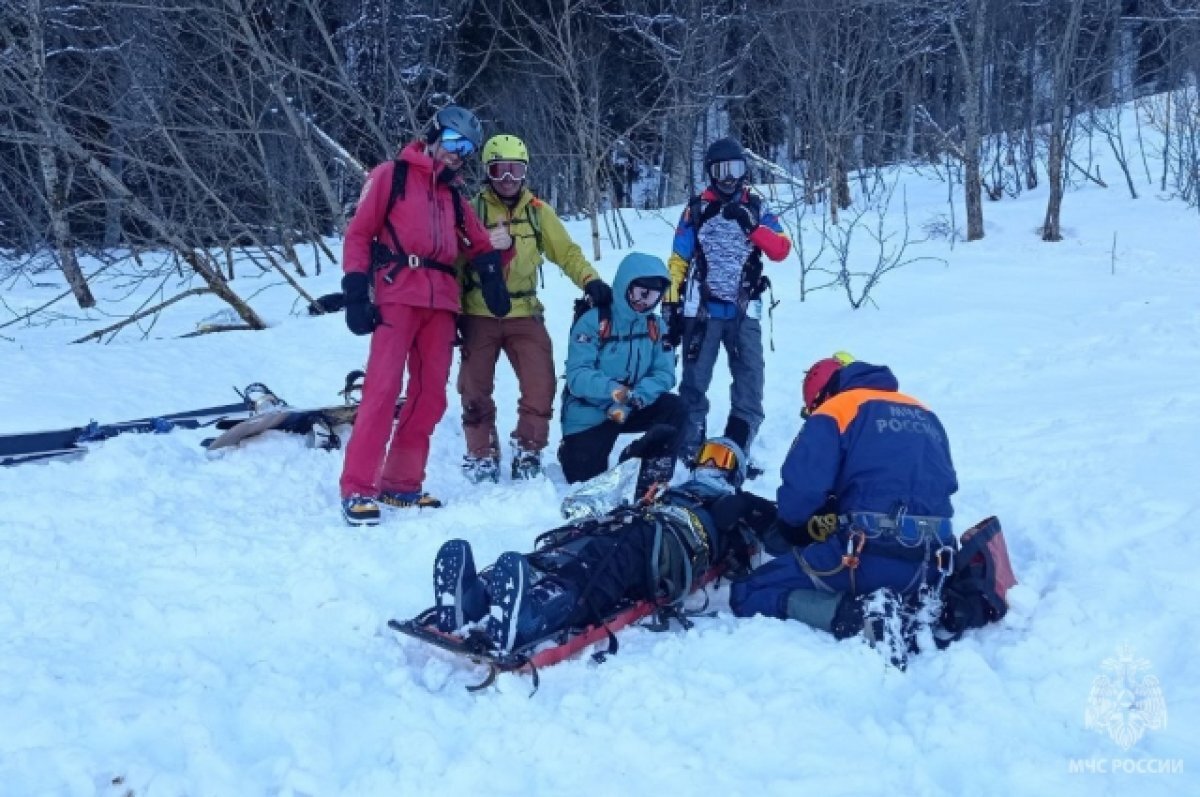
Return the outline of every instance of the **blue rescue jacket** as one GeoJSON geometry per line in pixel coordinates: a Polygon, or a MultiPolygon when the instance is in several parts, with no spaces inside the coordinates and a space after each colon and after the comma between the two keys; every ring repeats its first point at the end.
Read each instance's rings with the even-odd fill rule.
{"type": "Polygon", "coordinates": [[[613,284],[613,299],[610,329],[606,335],[601,334],[599,311],[593,308],[582,314],[572,327],[566,363],[562,416],[563,435],[568,435],[594,427],[606,421],[606,413],[612,402],[611,393],[620,383],[629,386],[631,399],[646,405],[651,404],[675,385],[675,355],[665,349],[658,335],[664,323],[653,311],[639,313],[632,308],[625,297],[631,281],[643,277],[658,277],[668,281],[667,267],[660,258],[642,253],[630,253],[620,263],[613,284]]]}
{"type": "Polygon", "coordinates": [[[779,517],[792,526],[804,525],[834,495],[835,511],[842,515],[854,512],[896,513],[902,509],[910,515],[952,517],[951,495],[959,489],[947,437],[939,418],[915,399],[898,392],[898,381],[887,367],[854,361],[836,372],[836,392],[817,409],[800,430],[782,466],[782,484],[777,492],[779,517]]]}

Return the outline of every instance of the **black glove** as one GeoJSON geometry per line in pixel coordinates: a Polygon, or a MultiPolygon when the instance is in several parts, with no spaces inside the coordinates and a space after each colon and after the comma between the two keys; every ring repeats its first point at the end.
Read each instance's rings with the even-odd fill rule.
{"type": "Polygon", "coordinates": [[[597,277],[588,281],[584,287],[584,291],[591,301],[592,306],[597,308],[611,306],[613,299],[613,293],[611,287],[602,280],[597,277]]]}
{"type": "Polygon", "coordinates": [[[471,264],[479,278],[485,303],[490,313],[497,317],[506,317],[511,309],[511,299],[505,282],[500,253],[495,251],[490,251],[478,256],[472,260],[471,264]]]}
{"type": "Polygon", "coordinates": [[[661,311],[666,327],[666,332],[663,338],[664,346],[669,350],[677,348],[682,342],[684,323],[684,318],[681,304],[677,302],[671,302],[661,305],[661,311]]]}
{"type": "Polygon", "coordinates": [[[758,225],[758,221],[755,217],[753,210],[745,204],[738,202],[728,202],[722,208],[721,215],[726,219],[735,221],[745,234],[749,235],[758,225]]]}
{"type": "Polygon", "coordinates": [[[737,495],[741,503],[741,520],[749,527],[756,537],[762,539],[777,519],[777,507],[775,502],[749,492],[742,492],[737,495]]]}
{"type": "Polygon", "coordinates": [[[345,318],[348,329],[355,335],[370,335],[381,321],[378,309],[370,302],[370,279],[366,273],[352,272],[344,275],[342,279],[342,286],[345,302],[345,318]]]}

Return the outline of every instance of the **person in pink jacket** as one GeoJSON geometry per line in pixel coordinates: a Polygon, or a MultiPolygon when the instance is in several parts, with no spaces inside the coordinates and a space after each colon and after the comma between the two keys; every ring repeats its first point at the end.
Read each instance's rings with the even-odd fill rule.
{"type": "Polygon", "coordinates": [[[346,230],[343,255],[346,323],[353,334],[372,336],[361,402],[346,452],[340,484],[343,517],[352,525],[375,525],[380,521],[380,503],[398,507],[440,507],[442,503],[422,490],[432,431],[446,410],[448,381],[461,293],[454,262],[463,254],[482,285],[490,309],[497,316],[507,315],[510,304],[499,253],[492,248],[487,230],[458,192],[459,168],[479,149],[483,138],[480,122],[470,110],[450,105],[437,113],[426,136],[405,146],[396,159],[377,166],[369,176],[356,211],[346,230]],[[397,418],[395,407],[407,374],[406,400],[397,418]]]}

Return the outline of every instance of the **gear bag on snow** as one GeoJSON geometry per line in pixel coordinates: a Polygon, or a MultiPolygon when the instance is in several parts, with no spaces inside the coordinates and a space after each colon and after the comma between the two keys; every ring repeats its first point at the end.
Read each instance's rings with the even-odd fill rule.
{"type": "Polygon", "coordinates": [[[999,520],[993,516],[980,522],[962,534],[955,567],[942,586],[942,609],[940,621],[935,638],[939,647],[944,647],[959,639],[967,629],[981,627],[1004,617],[1008,609],[1006,598],[1008,590],[1017,583],[999,520]]]}

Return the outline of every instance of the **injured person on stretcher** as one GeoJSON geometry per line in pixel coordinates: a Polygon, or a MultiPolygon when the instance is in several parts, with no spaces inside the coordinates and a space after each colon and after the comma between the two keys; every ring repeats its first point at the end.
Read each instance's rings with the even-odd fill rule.
{"type": "Polygon", "coordinates": [[[704,442],[691,479],[665,492],[650,504],[620,507],[600,517],[565,525],[539,536],[533,553],[506,552],[491,566],[477,572],[469,543],[458,538],[444,543],[435,560],[433,578],[436,605],[430,616],[440,632],[451,633],[467,628],[482,629],[499,652],[508,652],[564,629],[601,623],[628,605],[645,601],[660,606],[675,604],[730,565],[745,571],[756,540],[755,527],[766,528],[775,519],[774,503],[741,490],[747,468],[744,454],[735,443],[721,437],[704,442]]]}

